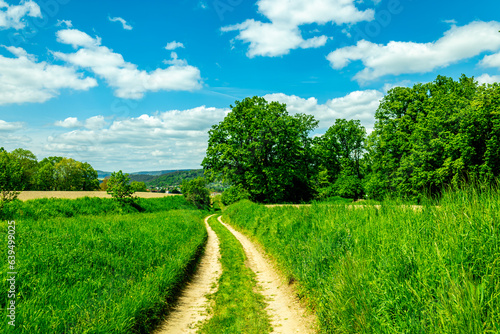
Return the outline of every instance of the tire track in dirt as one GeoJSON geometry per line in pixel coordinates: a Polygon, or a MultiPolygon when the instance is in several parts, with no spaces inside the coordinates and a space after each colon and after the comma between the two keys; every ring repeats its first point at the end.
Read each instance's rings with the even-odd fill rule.
{"type": "Polygon", "coordinates": [[[268,304],[267,311],[271,318],[271,324],[274,329],[273,333],[281,333],[285,334],[298,333],[304,334],[315,333],[316,324],[315,317],[307,313],[298,300],[294,291],[278,273],[270,262],[247,237],[242,234],[223,222],[221,216],[219,216],[219,222],[227,228],[238,240],[242,245],[248,260],[248,266],[256,273],[258,284],[263,288],[261,292],[265,297],[268,304]]]}
{"type": "Polygon", "coordinates": [[[158,334],[196,333],[198,324],[204,321],[208,318],[208,310],[209,302],[206,295],[214,293],[217,289],[217,283],[222,271],[220,260],[219,240],[215,233],[208,224],[208,219],[214,215],[205,218],[205,224],[207,229],[208,235],[206,247],[195,274],[191,280],[186,286],[173,309],[166,319],[163,325],[158,330],[153,333],[158,334]]]}

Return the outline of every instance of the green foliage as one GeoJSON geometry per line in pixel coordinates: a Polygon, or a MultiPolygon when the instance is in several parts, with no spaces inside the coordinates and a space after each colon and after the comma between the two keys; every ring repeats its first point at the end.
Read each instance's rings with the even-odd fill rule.
{"type": "Polygon", "coordinates": [[[54,165],[55,179],[56,190],[62,190],[71,191],[73,190],[90,191],[99,189],[99,184],[97,172],[87,163],[83,163],[69,158],[63,158],[54,165]]]}
{"type": "Polygon", "coordinates": [[[208,334],[231,333],[263,334],[271,332],[270,320],[265,310],[265,303],[263,295],[256,292],[257,288],[255,277],[255,273],[247,267],[245,253],[239,241],[224,227],[220,224],[214,216],[209,219],[209,224],[216,233],[220,242],[220,247],[222,270],[223,270],[218,283],[218,291],[209,297],[214,303],[211,312],[211,318],[201,326],[200,332],[208,334]]]}
{"type": "Polygon", "coordinates": [[[111,195],[115,199],[120,201],[124,201],[128,199],[131,199],[134,192],[130,184],[130,180],[128,174],[124,174],[120,169],[120,171],[112,173],[107,183],[107,193],[111,195]]]}
{"type": "Polygon", "coordinates": [[[207,208],[211,205],[210,196],[210,192],[206,186],[206,182],[203,177],[199,177],[192,180],[184,180],[181,186],[181,190],[183,194],[187,201],[195,205],[199,208],[207,208]]]}
{"type": "MultiPolygon", "coordinates": [[[[16,327],[9,326],[6,321],[2,322],[0,331],[7,333],[149,333],[161,320],[166,308],[173,304],[173,298],[191,271],[204,245],[207,233],[200,212],[195,210],[184,211],[179,210],[150,214],[113,215],[109,216],[65,218],[33,221],[16,220],[16,327]]],[[[7,293],[1,293],[0,304],[4,320],[7,301],[7,293]]],[[[0,239],[6,240],[7,222],[3,220],[0,224],[0,239]]],[[[4,278],[0,284],[2,292],[8,290],[8,282],[4,278]]]]}
{"type": "Polygon", "coordinates": [[[130,185],[133,192],[147,192],[147,187],[145,183],[143,182],[136,181],[132,181],[130,185]]]}
{"type": "Polygon", "coordinates": [[[241,200],[247,199],[251,198],[249,192],[244,189],[241,185],[237,185],[229,188],[224,191],[221,196],[221,200],[223,204],[227,206],[228,205],[235,203],[241,200]]]}
{"type": "Polygon", "coordinates": [[[220,177],[225,182],[239,186],[248,191],[252,200],[260,202],[298,202],[310,199],[312,195],[311,177],[314,173],[313,167],[312,140],[309,136],[310,132],[317,127],[318,122],[312,116],[300,114],[293,116],[289,115],[284,104],[274,102],[268,103],[264,98],[254,97],[235,102],[235,106],[231,106],[232,110],[219,125],[214,125],[209,132],[209,139],[207,151],[202,165],[209,180],[213,180],[220,177]]]}
{"type": "Polygon", "coordinates": [[[427,194],[433,196],[438,195],[448,185],[456,186],[466,179],[487,181],[491,182],[500,175],[500,115],[498,111],[500,104],[500,88],[498,84],[487,86],[479,86],[473,79],[462,76],[458,82],[450,78],[439,76],[434,82],[416,85],[411,88],[398,87],[393,89],[384,97],[377,111],[375,128],[370,137],[368,147],[371,173],[366,185],[367,191],[372,198],[382,198],[390,195],[411,198],[420,198],[427,194]]]}
{"type": "Polygon", "coordinates": [[[19,161],[15,159],[12,155],[7,152],[3,148],[0,151],[0,209],[2,209],[5,204],[17,198],[20,190],[23,190],[23,171],[19,161]]]}
{"type": "Polygon", "coordinates": [[[22,170],[22,181],[21,181],[24,186],[24,190],[33,190],[34,177],[37,171],[38,167],[38,163],[35,155],[31,151],[20,148],[17,148],[11,152],[11,157],[19,162],[20,166],[22,170]]]}
{"type": "Polygon", "coordinates": [[[322,333],[497,333],[500,329],[498,322],[500,318],[500,233],[497,225],[500,209],[500,189],[467,187],[463,190],[445,193],[438,206],[413,207],[383,203],[379,206],[314,205],[310,207],[279,207],[269,208],[244,201],[228,207],[225,212],[231,224],[255,236],[270,254],[284,267],[290,278],[296,280],[301,288],[299,294],[309,300],[319,319],[322,333]]]}
{"type": "MultiPolygon", "coordinates": [[[[151,188],[165,188],[170,189],[175,188],[180,186],[184,180],[191,180],[203,176],[203,169],[193,169],[195,170],[177,171],[173,172],[154,177],[152,180],[146,181],[147,186],[151,188]]],[[[136,178],[136,176],[133,177],[136,178]]]]}

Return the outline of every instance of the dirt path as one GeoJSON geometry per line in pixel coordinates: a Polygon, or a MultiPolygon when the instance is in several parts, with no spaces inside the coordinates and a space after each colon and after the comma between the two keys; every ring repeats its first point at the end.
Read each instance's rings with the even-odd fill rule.
{"type": "Polygon", "coordinates": [[[298,333],[304,334],[317,332],[313,329],[315,325],[314,317],[307,314],[298,301],[292,287],[287,284],[276,271],[274,267],[248,238],[222,221],[220,216],[219,221],[239,240],[243,247],[248,260],[248,266],[256,273],[258,284],[263,288],[262,292],[268,303],[267,311],[271,317],[271,324],[274,329],[274,333],[281,333],[285,334],[298,333]]]}
{"type": "Polygon", "coordinates": [[[222,271],[220,260],[219,241],[215,233],[208,224],[208,220],[211,216],[205,218],[205,223],[208,233],[208,237],[205,251],[195,274],[181,295],[175,308],[169,315],[165,322],[156,333],[157,334],[196,333],[196,325],[201,322],[207,319],[207,313],[208,301],[205,295],[214,293],[217,289],[217,283],[222,271]]]}

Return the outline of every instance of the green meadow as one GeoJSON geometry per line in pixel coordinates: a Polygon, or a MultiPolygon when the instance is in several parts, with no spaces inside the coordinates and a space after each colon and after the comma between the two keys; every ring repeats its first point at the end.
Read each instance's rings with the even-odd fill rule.
{"type": "Polygon", "coordinates": [[[498,189],[470,189],[447,193],[438,201],[417,208],[384,201],[381,206],[360,206],[315,204],[303,207],[264,207],[244,200],[225,209],[224,216],[233,226],[256,238],[275,259],[287,274],[290,282],[297,281],[301,298],[305,299],[317,315],[322,333],[500,333],[500,193],[498,189]]]}
{"type": "MultiPolygon", "coordinates": [[[[196,210],[181,197],[168,198],[141,200],[137,206],[128,207],[107,199],[53,200],[36,200],[23,203],[14,201],[7,209],[16,222],[16,310],[15,327],[9,326],[5,320],[2,324],[2,332],[9,333],[147,333],[159,322],[193,268],[208,236],[203,222],[204,212],[196,210]]],[[[0,304],[4,320],[6,316],[7,293],[1,293],[0,304]]],[[[1,240],[7,240],[7,221],[0,222],[1,240]]],[[[2,282],[2,291],[9,290],[5,278],[2,282]]],[[[7,266],[3,265],[1,277],[6,277],[7,266]]],[[[8,245],[4,242],[4,255],[8,245]]]]}

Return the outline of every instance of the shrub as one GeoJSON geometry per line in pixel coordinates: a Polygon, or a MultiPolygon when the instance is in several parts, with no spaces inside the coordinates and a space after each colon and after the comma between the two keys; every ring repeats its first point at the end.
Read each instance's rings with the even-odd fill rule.
{"type": "Polygon", "coordinates": [[[224,191],[222,194],[221,200],[224,205],[229,205],[237,202],[244,199],[248,199],[251,197],[250,196],[249,192],[245,190],[242,186],[238,185],[237,186],[233,186],[224,191]]]}

